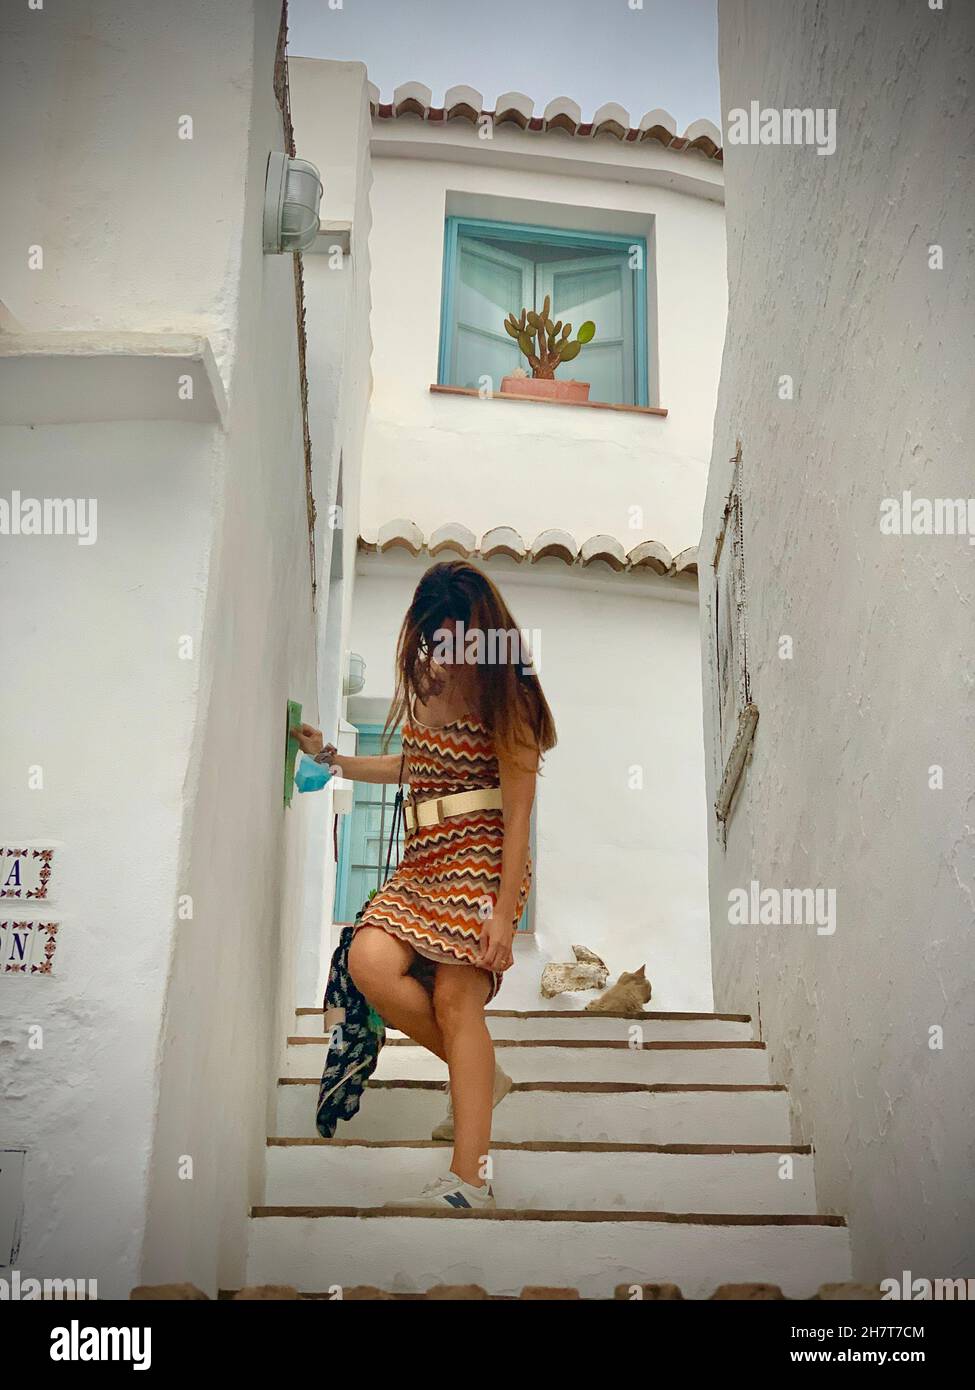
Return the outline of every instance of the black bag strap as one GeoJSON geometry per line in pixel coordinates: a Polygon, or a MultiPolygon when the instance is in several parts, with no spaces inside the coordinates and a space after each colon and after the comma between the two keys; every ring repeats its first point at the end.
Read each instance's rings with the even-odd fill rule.
{"type": "Polygon", "coordinates": [[[397,867],[399,867],[400,860],[399,851],[399,829],[401,820],[404,816],[404,805],[403,776],[405,760],[405,748],[401,753],[401,757],[398,775],[398,787],[394,804],[393,816],[387,850],[384,878],[384,882],[389,878],[392,853],[394,842],[397,846],[397,867]]]}

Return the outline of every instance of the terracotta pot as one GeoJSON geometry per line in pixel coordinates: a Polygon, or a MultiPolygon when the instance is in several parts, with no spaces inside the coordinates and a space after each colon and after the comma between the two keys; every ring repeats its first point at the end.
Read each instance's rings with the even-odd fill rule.
{"type": "Polygon", "coordinates": [[[501,384],[501,393],[531,398],[560,401],[582,402],[589,399],[590,383],[582,381],[523,377],[508,375],[503,378],[501,384]]]}

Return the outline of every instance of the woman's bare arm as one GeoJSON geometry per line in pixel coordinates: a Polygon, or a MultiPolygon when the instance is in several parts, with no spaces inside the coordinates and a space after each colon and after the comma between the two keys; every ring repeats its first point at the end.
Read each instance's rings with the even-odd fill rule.
{"type": "Polygon", "coordinates": [[[401,754],[358,757],[342,757],[333,744],[325,745],[321,731],[306,723],[289,730],[303,751],[313,757],[324,753],[323,761],[335,769],[336,774],[354,781],[376,784],[396,784],[400,778],[401,754]]]}
{"type": "Polygon", "coordinates": [[[336,769],[336,775],[360,782],[378,784],[395,784],[399,782],[400,754],[359,757],[344,757],[337,754],[329,763],[336,769]]]}

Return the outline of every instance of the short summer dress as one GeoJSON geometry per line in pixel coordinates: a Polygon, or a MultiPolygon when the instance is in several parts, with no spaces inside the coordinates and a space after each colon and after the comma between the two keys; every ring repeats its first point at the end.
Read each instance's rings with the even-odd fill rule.
{"type": "MultiPolygon", "coordinates": [[[[500,886],[503,840],[503,812],[499,809],[484,809],[446,818],[441,825],[423,826],[407,831],[401,863],[382,889],[368,902],[357,927],[378,926],[412,946],[419,956],[412,971],[429,988],[435,964],[475,964],[486,923],[485,906],[495,903],[500,886]]],[[[435,727],[422,724],[412,714],[403,726],[404,777],[416,802],[457,793],[499,786],[499,769],[491,734],[485,726],[466,717],[435,727]]],[[[513,924],[516,928],[530,891],[532,867],[529,859],[521,885],[513,924]]],[[[503,977],[501,972],[488,972],[493,978],[488,1000],[496,996],[503,977]]]]}

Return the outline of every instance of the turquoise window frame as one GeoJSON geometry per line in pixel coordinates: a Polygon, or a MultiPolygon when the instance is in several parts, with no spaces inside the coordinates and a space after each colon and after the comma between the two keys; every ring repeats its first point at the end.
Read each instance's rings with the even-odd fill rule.
{"type": "MultiPolygon", "coordinates": [[[[332,919],[337,923],[347,923],[352,921],[362,905],[358,902],[350,912],[349,896],[351,861],[351,818],[355,810],[342,816],[339,837],[339,854],[336,870],[336,884],[332,919]]],[[[535,877],[533,871],[533,880],[528,899],[517,929],[520,934],[533,932],[534,928],[535,894],[535,877]]],[[[533,807],[530,830],[530,850],[534,868],[536,856],[536,803],[533,807]]],[[[377,735],[382,733],[384,725],[377,723],[364,723],[355,725],[358,734],[377,735]]]]}
{"type": "Polygon", "coordinates": [[[456,320],[456,287],[458,256],[458,239],[461,234],[489,235],[497,240],[534,241],[545,244],[626,252],[635,245],[642,248],[642,267],[633,270],[634,320],[634,404],[645,407],[649,405],[648,318],[648,246],[646,237],[571,230],[567,229],[447,215],[445,222],[438,371],[438,385],[450,385],[448,381],[456,320]]]}

